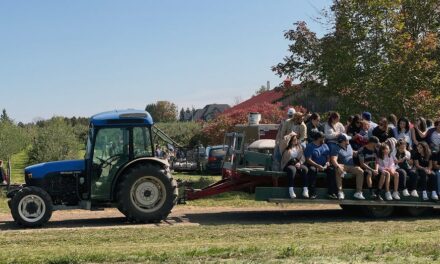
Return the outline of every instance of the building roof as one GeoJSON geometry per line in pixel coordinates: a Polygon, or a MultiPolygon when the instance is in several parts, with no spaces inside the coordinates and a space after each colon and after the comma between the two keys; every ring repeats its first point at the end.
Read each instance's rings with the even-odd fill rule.
{"type": "Polygon", "coordinates": [[[141,110],[128,109],[126,110],[116,110],[97,114],[91,117],[91,122],[94,126],[111,125],[119,125],[121,124],[128,125],[131,123],[139,125],[140,124],[153,125],[153,120],[151,116],[148,112],[141,110]]]}
{"type": "Polygon", "coordinates": [[[210,119],[214,118],[215,115],[222,113],[226,110],[230,108],[231,107],[227,104],[208,104],[202,109],[198,109],[194,114],[193,119],[196,120],[204,120],[206,121],[210,119]]]}
{"type": "Polygon", "coordinates": [[[269,103],[271,104],[283,98],[284,94],[283,90],[281,89],[273,89],[254,96],[249,99],[238,104],[233,107],[226,110],[225,113],[227,113],[236,110],[246,109],[256,104],[269,103]]]}

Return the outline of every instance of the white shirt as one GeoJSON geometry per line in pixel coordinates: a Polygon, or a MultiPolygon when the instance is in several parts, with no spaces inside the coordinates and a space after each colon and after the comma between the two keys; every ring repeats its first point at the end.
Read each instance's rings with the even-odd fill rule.
{"type": "Polygon", "coordinates": [[[412,147],[412,143],[411,130],[409,130],[405,132],[402,129],[399,134],[397,127],[396,129],[395,127],[394,131],[393,131],[397,140],[402,139],[403,139],[408,143],[410,147],[412,147]]]}
{"type": "Polygon", "coordinates": [[[338,122],[332,127],[328,125],[328,123],[325,124],[324,130],[325,134],[325,138],[330,142],[337,143],[337,138],[339,134],[344,133],[345,133],[345,128],[342,123],[338,122]]]}
{"type": "Polygon", "coordinates": [[[299,153],[298,152],[297,148],[295,147],[291,149],[291,159],[295,159],[297,158],[299,153]]]}

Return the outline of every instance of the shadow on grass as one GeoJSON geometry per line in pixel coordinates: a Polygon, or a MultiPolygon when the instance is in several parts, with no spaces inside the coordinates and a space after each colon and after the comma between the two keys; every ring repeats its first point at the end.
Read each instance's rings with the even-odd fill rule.
{"type": "MultiPolygon", "coordinates": [[[[440,214],[440,210],[435,210],[428,216],[411,217],[400,214],[384,219],[374,219],[368,218],[337,209],[316,210],[312,209],[307,210],[299,209],[262,210],[257,209],[249,211],[235,211],[203,212],[185,213],[181,215],[172,215],[160,223],[140,224],[135,224],[127,222],[126,218],[121,217],[96,218],[53,221],[49,222],[40,229],[67,228],[99,228],[122,227],[163,227],[170,226],[201,225],[211,226],[214,225],[229,225],[233,224],[246,225],[259,225],[274,224],[279,225],[299,223],[315,223],[366,222],[389,221],[399,221],[410,222],[418,220],[426,220],[439,219],[440,214]]],[[[24,228],[17,225],[12,221],[0,221],[0,230],[18,230],[24,228]]]]}

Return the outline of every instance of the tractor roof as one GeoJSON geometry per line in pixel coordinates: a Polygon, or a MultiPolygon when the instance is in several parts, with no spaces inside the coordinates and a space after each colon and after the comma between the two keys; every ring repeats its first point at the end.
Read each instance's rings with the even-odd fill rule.
{"type": "Polygon", "coordinates": [[[148,112],[141,110],[127,109],[129,110],[116,110],[97,114],[91,117],[91,123],[95,126],[123,125],[153,125],[153,120],[151,116],[148,112]]]}

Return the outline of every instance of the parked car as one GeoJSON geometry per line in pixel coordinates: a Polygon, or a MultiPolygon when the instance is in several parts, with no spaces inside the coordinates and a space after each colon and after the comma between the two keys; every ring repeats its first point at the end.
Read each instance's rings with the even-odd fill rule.
{"type": "Polygon", "coordinates": [[[206,149],[206,157],[204,160],[203,164],[203,168],[207,173],[212,174],[221,174],[222,169],[222,165],[224,157],[225,157],[228,146],[226,145],[219,145],[215,146],[208,146],[206,149]]]}

